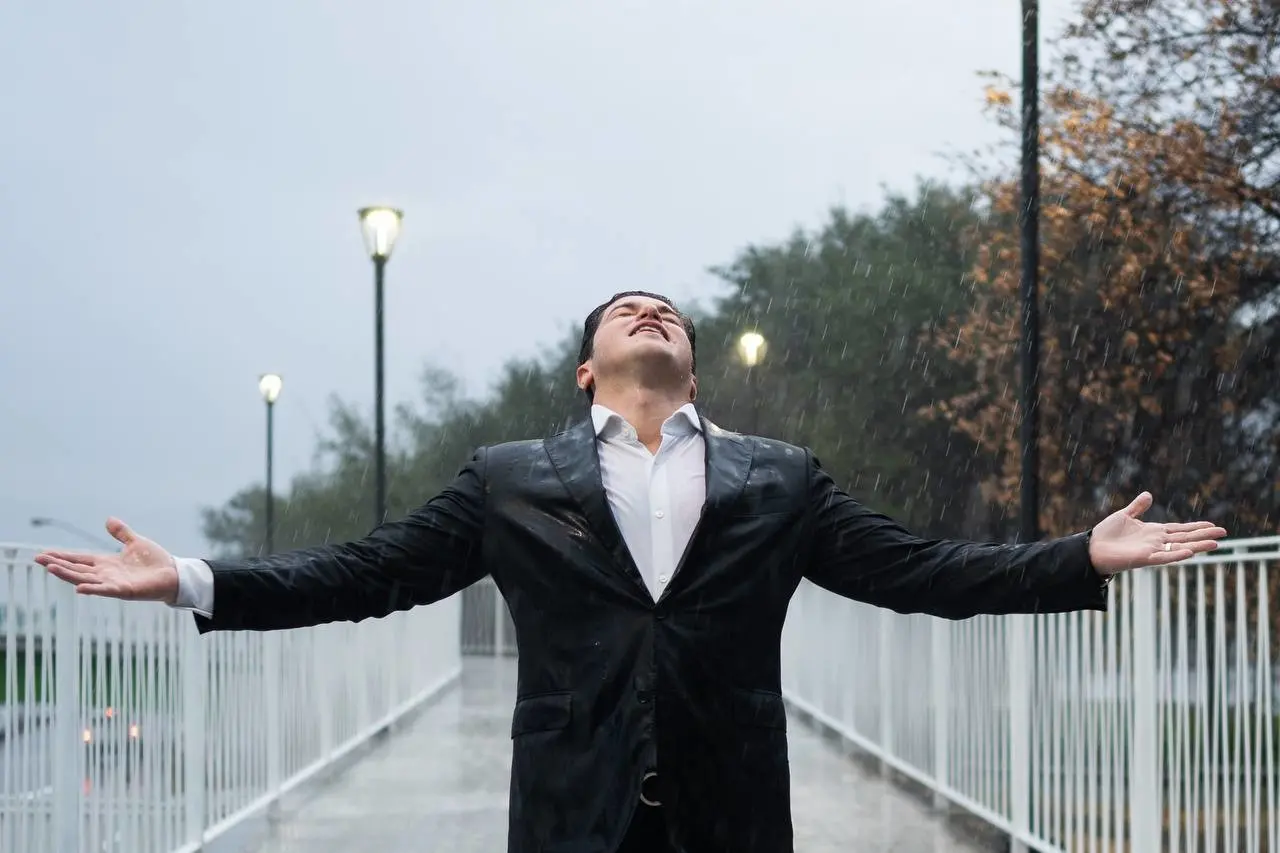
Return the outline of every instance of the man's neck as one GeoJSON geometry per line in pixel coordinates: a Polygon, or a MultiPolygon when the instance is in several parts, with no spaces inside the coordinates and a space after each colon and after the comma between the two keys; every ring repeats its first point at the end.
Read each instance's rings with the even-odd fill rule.
{"type": "Polygon", "coordinates": [[[638,439],[652,452],[656,451],[661,442],[661,429],[666,420],[684,405],[690,402],[687,398],[650,389],[633,388],[623,391],[598,389],[593,403],[606,407],[621,416],[636,430],[638,439]]]}

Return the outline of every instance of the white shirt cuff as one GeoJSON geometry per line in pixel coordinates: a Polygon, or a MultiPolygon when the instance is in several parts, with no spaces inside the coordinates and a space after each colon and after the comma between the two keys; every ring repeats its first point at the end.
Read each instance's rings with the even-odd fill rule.
{"type": "Polygon", "coordinates": [[[173,608],[195,612],[207,618],[212,618],[214,602],[214,582],[212,570],[203,560],[188,558],[174,558],[178,575],[179,589],[173,608]]]}

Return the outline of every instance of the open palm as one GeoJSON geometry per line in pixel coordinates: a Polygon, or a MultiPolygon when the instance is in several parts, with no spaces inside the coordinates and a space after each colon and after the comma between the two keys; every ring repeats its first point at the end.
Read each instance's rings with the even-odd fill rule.
{"type": "Polygon", "coordinates": [[[62,551],[46,551],[35,556],[35,562],[46,567],[51,574],[75,586],[77,593],[129,600],[160,601],[171,604],[176,600],[178,589],[177,571],[172,556],[155,542],[137,535],[122,521],[112,518],[106,523],[107,532],[125,547],[117,554],[96,554],[62,551]]]}
{"type": "Polygon", "coordinates": [[[1149,492],[1142,492],[1131,504],[1109,516],[1094,527],[1089,548],[1089,554],[1094,566],[1100,573],[1108,575],[1130,569],[1174,563],[1218,548],[1217,540],[1227,535],[1227,530],[1207,521],[1184,523],[1159,523],[1143,522],[1140,517],[1152,506],[1153,498],[1149,492]]]}

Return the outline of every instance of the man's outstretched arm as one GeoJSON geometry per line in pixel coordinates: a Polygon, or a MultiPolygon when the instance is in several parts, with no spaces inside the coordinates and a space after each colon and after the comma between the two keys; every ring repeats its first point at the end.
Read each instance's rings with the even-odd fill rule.
{"type": "Polygon", "coordinates": [[[336,621],[358,621],[441,600],[479,580],[486,573],[481,551],[484,517],[484,451],[478,452],[446,489],[403,519],[382,525],[358,541],[292,551],[262,558],[198,561],[180,563],[155,543],[134,534],[125,524],[112,519],[107,528],[126,547],[117,555],[48,552],[35,559],[82,594],[137,600],[154,600],[195,610],[199,630],[268,630],[300,627],[336,621]]]}
{"type": "Polygon", "coordinates": [[[982,614],[1045,613],[1106,609],[1106,581],[1119,570],[1173,563],[1213,549],[1226,531],[1210,523],[1154,524],[1140,521],[1141,514],[1151,506],[1151,496],[1144,492],[1133,503],[1097,524],[1090,533],[1019,545],[986,544],[954,540],[928,540],[915,536],[891,519],[871,510],[840,490],[814,459],[810,468],[810,497],[814,519],[814,551],[805,575],[814,583],[840,595],[906,613],[924,613],[956,620],[982,614]]]}

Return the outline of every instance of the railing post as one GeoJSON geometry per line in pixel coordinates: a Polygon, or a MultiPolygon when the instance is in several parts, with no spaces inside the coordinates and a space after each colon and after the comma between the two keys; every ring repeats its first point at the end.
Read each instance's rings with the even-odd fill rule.
{"type": "Polygon", "coordinates": [[[79,601],[73,586],[60,583],[55,586],[50,604],[53,609],[52,630],[52,658],[55,686],[54,729],[56,736],[52,751],[53,769],[53,817],[54,849],[58,851],[80,851],[83,825],[80,813],[81,798],[83,742],[81,736],[79,678],[81,669],[80,640],[77,613],[79,601]]]}
{"type": "Polygon", "coordinates": [[[950,719],[951,621],[933,617],[930,621],[931,631],[931,682],[934,748],[933,773],[934,780],[933,805],[935,809],[946,809],[951,801],[942,793],[949,785],[949,749],[950,719]]]}
{"type": "Polygon", "coordinates": [[[491,583],[490,587],[493,593],[494,633],[494,650],[493,654],[495,658],[502,657],[505,653],[505,625],[504,602],[500,591],[495,583],[491,583]]]}
{"type": "Polygon", "coordinates": [[[319,758],[327,760],[335,749],[334,718],[334,706],[338,698],[334,683],[334,677],[336,662],[330,653],[329,642],[330,632],[324,629],[312,632],[311,655],[311,664],[313,668],[315,689],[318,705],[315,709],[315,718],[318,729],[319,758]]]}
{"type": "MultiPolygon", "coordinates": [[[[349,694],[354,694],[352,712],[355,716],[353,727],[354,731],[362,731],[373,723],[376,713],[373,708],[373,698],[367,688],[368,671],[362,666],[346,670],[353,674],[347,677],[347,690],[349,694]],[[361,675],[355,676],[357,670],[361,675]]],[[[356,660],[367,660],[378,647],[377,629],[384,623],[372,623],[369,630],[358,632],[345,644],[344,653],[349,655],[353,646],[356,652],[356,660]]]]}
{"type": "Polygon", "coordinates": [[[1031,669],[1030,648],[1033,638],[1033,615],[1016,614],[1006,617],[1007,678],[1009,697],[1009,767],[1008,780],[1009,818],[1012,830],[1009,853],[1026,853],[1027,847],[1021,836],[1030,833],[1031,743],[1031,669]]]}
{"type": "Polygon", "coordinates": [[[1133,687],[1128,786],[1130,806],[1130,853],[1157,853],[1161,849],[1162,823],[1162,784],[1158,776],[1158,719],[1155,580],[1154,570],[1138,570],[1128,576],[1132,598],[1132,661],[1133,687]]]}
{"type": "Polygon", "coordinates": [[[206,707],[205,698],[208,682],[205,642],[192,633],[183,633],[181,643],[183,700],[182,705],[183,725],[182,729],[183,751],[183,801],[185,805],[185,838],[199,849],[202,848],[206,826],[206,707]]]}
{"type": "MultiPolygon", "coordinates": [[[[893,620],[896,614],[887,608],[879,609],[878,664],[879,696],[880,700],[879,731],[880,746],[885,755],[893,755],[894,730],[893,721],[893,682],[892,675],[894,671],[892,642],[893,638],[893,620]]],[[[882,773],[888,773],[890,765],[882,760],[880,769],[882,773]]]]}
{"type": "Polygon", "coordinates": [[[403,614],[397,614],[384,635],[386,639],[386,647],[383,662],[386,684],[385,714],[389,714],[398,708],[400,703],[399,684],[399,665],[401,658],[399,651],[410,647],[402,641],[407,617],[403,614]]]}
{"type": "Polygon", "coordinates": [[[263,665],[263,689],[265,724],[265,750],[268,790],[274,795],[268,810],[269,819],[276,819],[279,809],[279,793],[283,780],[282,755],[282,696],[283,684],[281,632],[273,631],[262,634],[264,660],[263,665]]]}

